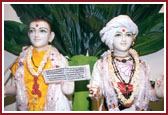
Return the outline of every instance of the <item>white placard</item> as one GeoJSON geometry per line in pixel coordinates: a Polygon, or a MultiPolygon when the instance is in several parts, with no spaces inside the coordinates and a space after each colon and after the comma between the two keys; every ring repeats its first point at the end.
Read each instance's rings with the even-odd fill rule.
{"type": "Polygon", "coordinates": [[[90,75],[90,66],[88,65],[85,65],[81,66],[69,66],[65,68],[58,68],[43,70],[42,73],[46,84],[47,83],[53,83],[61,81],[76,81],[87,80],[91,78],[90,75]]]}

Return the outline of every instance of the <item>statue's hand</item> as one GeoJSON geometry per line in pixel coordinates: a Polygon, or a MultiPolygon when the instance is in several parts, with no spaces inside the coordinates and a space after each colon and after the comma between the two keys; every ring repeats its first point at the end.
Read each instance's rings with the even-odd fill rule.
{"type": "Polygon", "coordinates": [[[98,85],[96,84],[90,84],[86,86],[89,88],[89,97],[99,97],[100,93],[100,89],[98,85]]]}

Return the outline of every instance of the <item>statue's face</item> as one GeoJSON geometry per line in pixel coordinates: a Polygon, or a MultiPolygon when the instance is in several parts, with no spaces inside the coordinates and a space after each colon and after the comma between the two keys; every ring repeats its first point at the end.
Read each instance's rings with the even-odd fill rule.
{"type": "Polygon", "coordinates": [[[123,52],[128,51],[131,46],[132,43],[134,38],[133,39],[133,35],[132,32],[128,29],[124,27],[119,29],[118,29],[114,35],[113,43],[114,49],[115,50],[117,50],[123,52]]]}
{"type": "Polygon", "coordinates": [[[47,22],[43,21],[38,21],[36,22],[32,22],[30,23],[28,35],[33,46],[37,48],[41,48],[47,46],[48,44],[51,31],[49,26],[47,22]]]}

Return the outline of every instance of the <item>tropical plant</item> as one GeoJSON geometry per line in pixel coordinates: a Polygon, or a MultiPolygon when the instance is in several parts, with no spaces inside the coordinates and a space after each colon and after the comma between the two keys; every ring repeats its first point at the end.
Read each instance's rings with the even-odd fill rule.
{"type": "Polygon", "coordinates": [[[4,45],[6,50],[15,54],[18,55],[21,50],[22,46],[28,45],[30,44],[27,37],[27,32],[28,24],[33,18],[43,17],[49,21],[52,25],[52,29],[56,34],[55,38],[52,44],[62,53],[70,57],[81,54],[86,55],[87,51],[90,56],[100,56],[104,51],[108,49],[104,44],[100,41],[99,32],[106,23],[112,18],[120,14],[124,14],[128,15],[135,21],[139,28],[139,34],[137,37],[136,43],[134,47],[140,55],[143,55],[155,52],[159,50],[164,47],[164,18],[163,14],[158,13],[162,6],[161,4],[12,4],[12,6],[15,10],[20,19],[24,23],[20,23],[9,21],[5,21],[4,26],[5,32],[4,45]]]}

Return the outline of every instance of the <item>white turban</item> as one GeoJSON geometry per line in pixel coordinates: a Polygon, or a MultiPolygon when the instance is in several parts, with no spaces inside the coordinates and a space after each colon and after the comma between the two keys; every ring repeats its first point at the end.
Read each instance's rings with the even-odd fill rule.
{"type": "Polygon", "coordinates": [[[129,16],[125,15],[118,15],[120,16],[115,17],[107,23],[105,27],[101,30],[100,29],[100,33],[101,41],[103,42],[111,49],[113,49],[113,38],[117,30],[123,27],[127,28],[128,29],[132,32],[134,37],[136,37],[138,33],[138,29],[137,25],[133,22],[129,16]]]}

